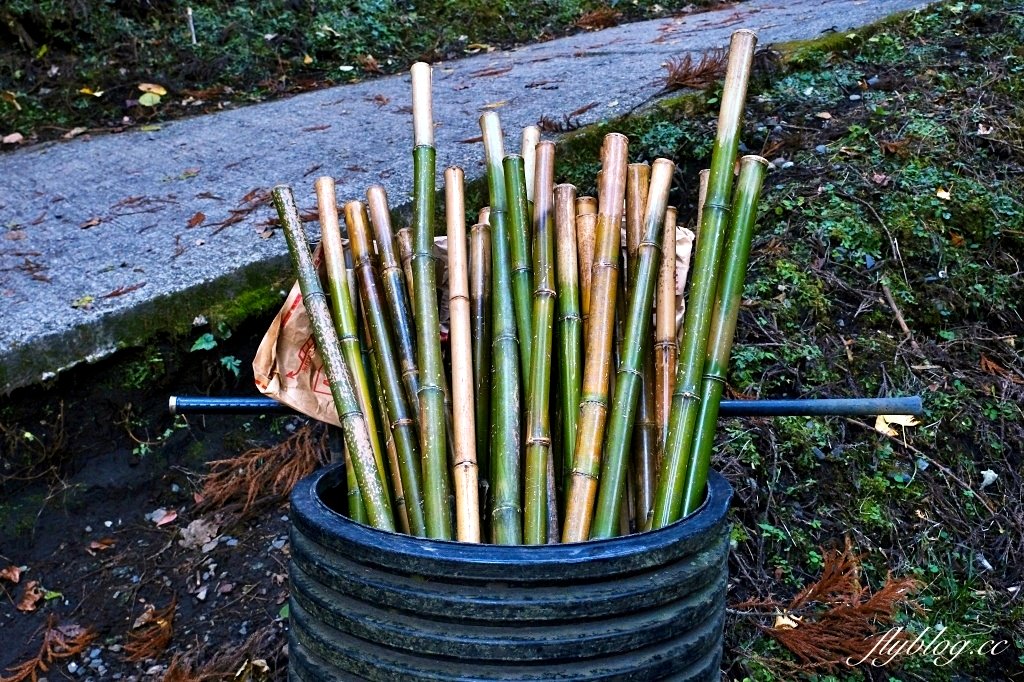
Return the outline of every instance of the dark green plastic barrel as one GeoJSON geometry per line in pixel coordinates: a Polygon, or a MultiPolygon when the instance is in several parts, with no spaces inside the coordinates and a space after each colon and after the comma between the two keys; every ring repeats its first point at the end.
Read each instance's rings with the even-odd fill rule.
{"type": "Polygon", "coordinates": [[[435,541],[379,531],[353,522],[333,510],[344,508],[344,469],[334,465],[316,473],[296,486],[291,498],[291,526],[289,680],[307,682],[342,680],[718,680],[721,655],[729,538],[726,516],[732,489],[720,475],[711,473],[707,503],[687,520],[657,531],[585,543],[531,547],[510,547],[435,541]]]}

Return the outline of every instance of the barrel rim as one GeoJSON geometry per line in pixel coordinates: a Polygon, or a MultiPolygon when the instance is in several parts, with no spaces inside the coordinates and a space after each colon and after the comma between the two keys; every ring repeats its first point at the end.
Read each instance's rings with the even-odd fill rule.
{"type": "Polygon", "coordinates": [[[358,547],[375,557],[374,562],[411,568],[426,561],[464,566],[469,570],[491,567],[502,569],[502,575],[517,573],[521,579],[538,570],[600,565],[612,573],[620,563],[629,570],[639,570],[662,563],[687,546],[692,550],[694,542],[699,542],[725,521],[732,494],[732,486],[716,471],[709,472],[707,497],[701,507],[688,517],[661,529],[612,538],[573,543],[527,546],[480,544],[422,538],[373,528],[348,519],[325,504],[321,496],[322,491],[340,486],[345,480],[344,463],[337,463],[319,470],[298,483],[291,494],[292,521],[309,534],[334,547],[358,547]]]}

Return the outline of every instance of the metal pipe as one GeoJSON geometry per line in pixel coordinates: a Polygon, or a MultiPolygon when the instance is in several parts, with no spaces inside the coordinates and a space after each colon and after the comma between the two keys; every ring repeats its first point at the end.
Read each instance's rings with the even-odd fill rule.
{"type": "MultiPolygon", "coordinates": [[[[906,415],[921,416],[923,412],[922,396],[891,398],[803,399],[723,400],[718,414],[723,417],[830,416],[843,416],[906,415]]],[[[169,401],[169,414],[295,414],[293,409],[271,398],[256,397],[170,396],[169,401]]]]}

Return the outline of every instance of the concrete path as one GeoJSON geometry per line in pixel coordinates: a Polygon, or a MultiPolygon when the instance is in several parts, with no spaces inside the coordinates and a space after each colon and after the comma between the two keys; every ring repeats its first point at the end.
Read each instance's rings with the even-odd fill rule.
{"type": "MultiPolygon", "coordinates": [[[[302,207],[314,207],[312,179],[325,173],[337,178],[339,199],[360,198],[371,183],[385,184],[394,207],[407,203],[411,189],[411,125],[409,77],[400,75],[304,94],[286,99],[162,125],[158,131],[127,133],[44,145],[0,156],[0,377],[0,394],[39,381],[80,362],[102,358],[120,347],[141,344],[152,334],[190,324],[193,318],[248,293],[275,294],[286,280],[286,247],[280,231],[269,232],[264,224],[272,216],[262,194],[276,183],[292,184],[302,207]]],[[[439,169],[458,163],[471,181],[483,174],[481,144],[466,141],[478,136],[477,117],[489,107],[500,111],[511,150],[518,149],[519,130],[543,116],[557,118],[594,103],[579,119],[583,123],[612,118],[655,96],[661,87],[664,62],[674,56],[726,46],[731,31],[743,27],[757,30],[762,44],[812,38],[828,30],[847,30],[926,3],[918,0],[751,0],[718,11],[638,23],[435,65],[434,89],[439,169]]]]}

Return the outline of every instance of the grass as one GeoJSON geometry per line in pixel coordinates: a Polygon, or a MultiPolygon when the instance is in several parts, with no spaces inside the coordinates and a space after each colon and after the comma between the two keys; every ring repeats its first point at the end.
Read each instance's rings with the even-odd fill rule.
{"type": "Polygon", "coordinates": [[[5,121],[0,137],[19,132],[26,141],[46,140],[90,132],[115,131],[332,85],[405,70],[413,61],[446,59],[515,44],[544,40],[586,27],[659,16],[692,4],[681,0],[616,3],[612,12],[602,0],[544,0],[540,2],[461,0],[446,3],[381,0],[353,3],[338,0],[234,3],[223,0],[178,0],[113,3],[102,0],[11,0],[0,7],[0,120],[5,121]],[[141,84],[161,86],[146,97],[141,84]],[[187,15],[189,7],[196,36],[193,43],[187,15]]]}

